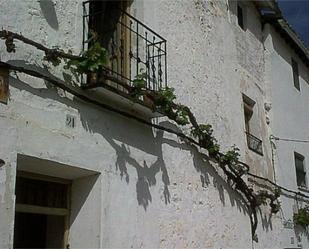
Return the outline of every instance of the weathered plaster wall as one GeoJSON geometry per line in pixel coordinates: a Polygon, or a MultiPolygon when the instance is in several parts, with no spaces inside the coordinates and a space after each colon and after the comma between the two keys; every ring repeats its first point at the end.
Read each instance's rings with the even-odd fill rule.
{"type": "Polygon", "coordinates": [[[251,134],[263,141],[263,157],[245,147],[245,160],[251,167],[251,172],[271,179],[273,178],[272,170],[271,166],[270,149],[265,111],[265,103],[267,88],[265,74],[266,68],[262,26],[258,11],[253,7],[251,2],[242,2],[242,5],[245,17],[245,30],[242,30],[237,24],[236,11],[237,5],[237,1],[231,1],[230,4],[231,13],[234,13],[232,20],[236,41],[236,52],[238,65],[237,72],[239,76],[240,91],[255,102],[253,111],[254,113],[252,119],[254,120],[250,124],[251,134]]]}
{"type": "MultiPolygon", "coordinates": [[[[5,205],[0,208],[1,248],[8,248],[12,243],[12,234],[14,207],[14,184],[17,154],[36,157],[94,171],[101,175],[96,178],[83,178],[73,180],[73,206],[75,211],[71,220],[70,241],[72,248],[96,247],[103,248],[252,248],[249,217],[239,197],[225,182],[225,178],[216,167],[203,159],[197,151],[172,135],[165,134],[117,115],[87,104],[69,95],[55,89],[45,82],[19,74],[17,78],[13,73],[10,82],[11,97],[8,106],[0,105],[1,140],[9,142],[1,145],[0,156],[8,163],[0,169],[1,195],[5,205]],[[76,119],[76,128],[65,127],[66,114],[72,114],[76,119]],[[2,214],[7,218],[3,222],[2,214]]],[[[241,93],[246,93],[256,100],[261,121],[261,138],[267,143],[263,102],[265,96],[263,53],[258,15],[249,4],[250,19],[245,33],[236,26],[232,3],[221,1],[162,1],[133,2],[132,11],[151,27],[168,40],[168,65],[169,85],[175,88],[179,101],[190,106],[196,114],[198,121],[212,124],[221,146],[225,149],[236,143],[243,153],[242,158],[252,164],[252,171],[267,176],[273,176],[268,166],[269,157],[267,145],[264,146],[265,156],[261,158],[247,149],[244,131],[244,122],[241,93]]],[[[82,28],[82,3],[78,0],[62,1],[58,0],[34,1],[1,1],[0,20],[3,27],[23,34],[48,46],[56,45],[65,49],[72,49],[76,54],[81,50],[82,28]]],[[[34,63],[39,71],[49,69],[48,63],[41,63],[42,54],[18,42],[17,53],[8,55],[2,42],[0,52],[1,59],[22,65],[34,63]]],[[[254,244],[254,248],[279,248],[279,238],[274,219],[268,219],[268,210],[262,210],[259,230],[260,244],[254,244]]],[[[167,126],[174,126],[162,118],[155,121],[167,126]]],[[[50,70],[62,78],[62,70],[50,70]]]]}
{"type": "Polygon", "coordinates": [[[17,133],[16,128],[11,120],[6,119],[1,113],[0,125],[4,128],[1,129],[0,136],[1,143],[0,148],[0,157],[5,163],[0,169],[0,230],[0,248],[9,248],[13,241],[13,232],[14,208],[14,191],[15,179],[16,157],[16,147],[17,133]]]}

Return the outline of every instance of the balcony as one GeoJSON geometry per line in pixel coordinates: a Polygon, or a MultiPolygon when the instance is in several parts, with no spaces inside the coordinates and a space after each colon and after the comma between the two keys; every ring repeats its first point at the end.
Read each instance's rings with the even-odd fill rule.
{"type": "MultiPolygon", "coordinates": [[[[107,49],[108,53],[108,63],[100,72],[93,75],[89,75],[82,80],[82,87],[88,89],[102,87],[127,97],[130,90],[132,88],[134,79],[142,73],[146,76],[145,88],[149,90],[156,91],[167,86],[167,63],[166,40],[134,17],[122,9],[126,9],[121,1],[87,1],[83,3],[83,49],[86,50],[91,44],[91,40],[94,33],[97,36],[101,46],[107,49]]],[[[145,103],[145,98],[140,102],[145,103]]]]}
{"type": "Polygon", "coordinates": [[[247,142],[248,148],[253,151],[257,153],[258,154],[263,156],[262,140],[261,140],[253,135],[247,132],[246,131],[247,142]]]}

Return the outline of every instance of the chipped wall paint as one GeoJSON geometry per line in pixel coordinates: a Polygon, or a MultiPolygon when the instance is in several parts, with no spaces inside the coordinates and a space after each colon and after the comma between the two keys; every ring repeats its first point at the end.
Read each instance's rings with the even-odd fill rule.
{"type": "MultiPolygon", "coordinates": [[[[83,102],[72,96],[58,91],[45,82],[18,73],[18,78],[12,74],[10,78],[11,97],[8,106],[0,105],[0,141],[8,141],[1,144],[0,155],[7,163],[0,171],[1,186],[0,193],[4,202],[0,207],[0,248],[11,248],[14,222],[14,184],[17,166],[30,171],[35,168],[55,176],[71,175],[73,180],[73,193],[69,240],[71,248],[262,248],[281,249],[282,227],[280,214],[270,217],[268,208],[260,208],[258,233],[260,242],[252,244],[248,212],[239,197],[225,181],[225,177],[216,166],[206,161],[197,150],[172,135],[163,133],[83,102]],[[22,155],[44,159],[45,163],[37,165],[35,158],[27,163],[22,155]],[[66,122],[67,115],[75,117],[74,127],[67,127],[66,122]],[[87,170],[97,174],[82,176],[81,170],[87,170]]],[[[130,11],[168,41],[168,67],[169,85],[176,89],[177,100],[189,106],[196,114],[198,121],[212,124],[217,138],[224,150],[235,144],[242,150],[242,159],[250,164],[252,172],[272,179],[271,154],[269,140],[270,129],[267,125],[264,104],[268,99],[269,78],[263,43],[263,35],[257,11],[251,3],[247,3],[248,19],[247,31],[243,31],[237,26],[235,14],[236,7],[235,2],[219,1],[175,1],[162,0],[158,1],[134,1],[130,11]],[[260,121],[257,125],[260,137],[263,141],[264,157],[258,155],[248,149],[246,143],[242,98],[243,93],[255,100],[260,121]]],[[[53,0],[37,1],[1,0],[1,22],[3,27],[23,34],[47,46],[56,45],[66,50],[70,49],[76,54],[80,52],[82,41],[82,0],[53,0]]],[[[34,64],[37,70],[48,70],[59,77],[63,77],[61,69],[54,69],[47,63],[42,61],[43,54],[19,42],[16,54],[7,54],[2,41],[0,47],[1,60],[20,65],[34,64]]],[[[155,121],[163,125],[174,126],[164,118],[159,118],[155,121]]]]}

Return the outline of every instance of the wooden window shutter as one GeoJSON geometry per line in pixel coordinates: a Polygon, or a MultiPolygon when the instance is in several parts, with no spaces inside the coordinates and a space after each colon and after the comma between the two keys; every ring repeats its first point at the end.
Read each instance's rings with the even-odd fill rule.
{"type": "Polygon", "coordinates": [[[0,67],[0,102],[6,104],[7,104],[8,100],[9,92],[9,72],[8,68],[2,67],[0,67]]]}

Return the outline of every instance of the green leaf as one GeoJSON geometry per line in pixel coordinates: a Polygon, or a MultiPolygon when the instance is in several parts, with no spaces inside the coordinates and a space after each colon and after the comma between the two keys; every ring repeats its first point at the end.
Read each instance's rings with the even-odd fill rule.
{"type": "Polygon", "coordinates": [[[298,211],[298,213],[294,214],[293,219],[295,224],[299,225],[305,228],[308,227],[309,223],[309,207],[307,206],[303,207],[305,208],[300,208],[298,211]]]}
{"type": "Polygon", "coordinates": [[[104,66],[106,65],[108,60],[107,57],[107,52],[105,48],[101,47],[100,43],[96,42],[86,51],[85,51],[81,54],[81,58],[79,60],[73,59],[68,61],[66,67],[67,70],[70,67],[72,67],[77,71],[81,73],[94,72],[99,70],[104,66]]]}

